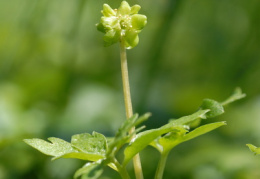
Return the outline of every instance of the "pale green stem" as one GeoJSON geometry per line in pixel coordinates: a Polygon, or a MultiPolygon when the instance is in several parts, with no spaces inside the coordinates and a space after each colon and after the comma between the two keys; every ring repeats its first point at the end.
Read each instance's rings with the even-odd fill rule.
{"type": "MultiPolygon", "coordinates": [[[[128,70],[127,61],[126,50],[125,45],[123,40],[121,38],[120,45],[120,49],[121,67],[122,76],[123,86],[124,99],[125,105],[126,115],[127,119],[128,119],[133,116],[133,112],[131,98],[129,81],[128,70]]],[[[134,156],[133,161],[134,168],[135,172],[136,179],[143,179],[143,175],[140,157],[138,153],[137,155],[134,156]]],[[[135,129],[134,127],[128,132],[133,133],[134,133],[135,129]]],[[[133,137],[135,137],[134,135],[133,137]]]]}
{"type": "Polygon", "coordinates": [[[116,166],[120,175],[122,179],[130,179],[130,177],[125,167],[123,167],[119,164],[117,160],[113,160],[115,161],[113,162],[116,166]]]}
{"type": "Polygon", "coordinates": [[[167,152],[165,152],[161,153],[160,160],[158,164],[155,176],[155,179],[162,179],[163,177],[163,175],[167,159],[169,152],[168,150],[167,152]]]}

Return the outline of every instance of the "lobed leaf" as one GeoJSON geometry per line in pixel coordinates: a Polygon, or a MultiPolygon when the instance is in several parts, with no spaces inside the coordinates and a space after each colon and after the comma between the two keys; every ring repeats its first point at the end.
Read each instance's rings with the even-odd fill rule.
{"type": "Polygon", "coordinates": [[[82,134],[73,135],[71,143],[65,141],[61,139],[52,137],[47,139],[51,142],[48,142],[41,139],[25,139],[24,141],[31,146],[43,153],[47,155],[53,156],[53,160],[60,158],[75,158],[83,160],[96,161],[105,158],[105,156],[107,148],[107,142],[105,137],[101,134],[95,132],[94,131],[92,135],[86,133],[82,134]]]}
{"type": "Polygon", "coordinates": [[[43,153],[47,155],[52,156],[56,158],[68,153],[78,152],[77,150],[73,148],[71,144],[61,139],[52,137],[47,139],[51,142],[48,142],[44,140],[35,138],[33,139],[24,139],[24,142],[36,149],[43,153]]]}

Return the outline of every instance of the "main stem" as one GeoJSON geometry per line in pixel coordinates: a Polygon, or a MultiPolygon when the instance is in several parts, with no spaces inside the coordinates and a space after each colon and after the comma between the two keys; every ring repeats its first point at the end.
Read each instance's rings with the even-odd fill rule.
{"type": "Polygon", "coordinates": [[[155,179],[161,179],[163,178],[163,174],[164,172],[165,166],[169,152],[167,151],[168,152],[163,152],[161,155],[160,160],[158,164],[155,176],[155,179]]]}
{"type": "MultiPolygon", "coordinates": [[[[121,67],[122,76],[123,88],[124,98],[126,114],[127,119],[128,119],[133,116],[133,112],[131,98],[129,81],[128,70],[127,61],[126,50],[125,45],[123,40],[121,38],[120,45],[120,49],[121,67]]],[[[138,153],[137,155],[134,156],[133,161],[134,168],[135,172],[136,179],[143,179],[143,175],[140,157],[138,153]]],[[[135,129],[134,127],[128,132],[133,133],[134,133],[135,129]]]]}

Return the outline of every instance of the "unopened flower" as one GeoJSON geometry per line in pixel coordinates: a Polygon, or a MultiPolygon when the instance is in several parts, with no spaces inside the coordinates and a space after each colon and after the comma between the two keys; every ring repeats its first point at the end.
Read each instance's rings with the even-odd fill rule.
{"type": "Polygon", "coordinates": [[[127,49],[130,49],[134,47],[138,44],[139,40],[138,34],[139,34],[146,24],[147,22],[147,18],[145,15],[137,14],[138,12],[141,8],[139,5],[135,5],[131,7],[129,5],[126,1],[123,1],[118,9],[112,9],[108,4],[104,4],[103,7],[101,21],[97,25],[97,29],[102,32],[105,33],[104,38],[105,46],[108,46],[113,44],[119,41],[123,41],[127,49]]]}

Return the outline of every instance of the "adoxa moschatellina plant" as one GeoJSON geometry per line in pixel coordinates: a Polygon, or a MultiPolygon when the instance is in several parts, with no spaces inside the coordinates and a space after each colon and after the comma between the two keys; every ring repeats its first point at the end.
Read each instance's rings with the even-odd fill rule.
{"type": "Polygon", "coordinates": [[[146,16],[138,14],[140,7],[139,5],[130,6],[126,1],[123,1],[118,9],[112,9],[109,5],[104,4],[100,23],[97,25],[97,29],[105,34],[104,37],[105,47],[119,42],[120,46],[121,67],[126,115],[127,120],[125,120],[113,138],[107,138],[102,134],[95,132],[91,134],[87,133],[73,135],[70,143],[61,139],[52,137],[46,141],[38,138],[24,140],[26,143],[47,155],[53,156],[53,160],[61,158],[74,158],[88,161],[86,164],[75,172],[74,178],[89,179],[95,179],[102,175],[103,169],[107,166],[119,173],[123,179],[130,179],[126,166],[132,159],[134,166],[136,179],[142,179],[143,175],[141,163],[138,153],[144,149],[149,145],[158,150],[161,155],[155,175],[155,179],[162,179],[167,157],[170,151],[176,146],[184,142],[209,132],[221,126],[226,125],[226,122],[221,122],[209,123],[205,125],[199,126],[200,121],[220,115],[224,112],[224,106],[245,96],[240,89],[236,89],[233,95],[223,102],[218,102],[211,99],[204,99],[198,110],[193,114],[176,119],[170,119],[168,123],[158,128],[144,131],[144,126],[136,127],[149,118],[150,112],[139,117],[138,114],[133,114],[131,100],[127,66],[126,49],[130,49],[136,46],[139,41],[138,35],[145,26],[147,22],[146,16]],[[124,145],[124,159],[120,163],[117,158],[117,154],[124,145]],[[190,130],[191,126],[195,129],[190,130]]]}

